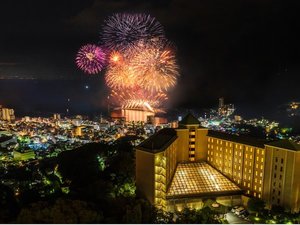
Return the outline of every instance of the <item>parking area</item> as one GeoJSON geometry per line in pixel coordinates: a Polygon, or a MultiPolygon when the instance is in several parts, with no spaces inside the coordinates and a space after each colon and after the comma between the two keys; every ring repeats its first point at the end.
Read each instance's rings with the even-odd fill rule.
{"type": "Polygon", "coordinates": [[[226,214],[226,220],[227,220],[229,224],[251,224],[251,222],[242,218],[231,212],[230,212],[226,214]]]}

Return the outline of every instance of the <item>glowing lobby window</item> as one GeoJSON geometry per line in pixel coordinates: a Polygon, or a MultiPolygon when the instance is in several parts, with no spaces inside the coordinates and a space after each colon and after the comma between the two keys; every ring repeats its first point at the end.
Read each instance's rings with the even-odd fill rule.
{"type": "Polygon", "coordinates": [[[259,193],[258,198],[261,198],[261,194],[260,195],[259,193]]]}
{"type": "Polygon", "coordinates": [[[240,188],[208,164],[206,163],[182,163],[178,165],[176,171],[167,195],[168,196],[184,195],[197,194],[213,192],[213,193],[217,192],[232,191],[240,191],[240,188]]]}

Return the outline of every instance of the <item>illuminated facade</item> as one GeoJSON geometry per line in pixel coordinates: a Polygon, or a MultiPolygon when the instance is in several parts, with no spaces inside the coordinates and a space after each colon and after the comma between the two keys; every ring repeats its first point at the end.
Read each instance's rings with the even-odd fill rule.
{"type": "Polygon", "coordinates": [[[284,140],[269,142],[248,137],[237,136],[210,130],[200,127],[199,121],[189,113],[180,123],[177,129],[168,128],[160,131],[136,147],[136,180],[138,188],[150,202],[162,209],[172,210],[180,202],[186,206],[198,207],[202,197],[218,197],[234,205],[233,199],[243,199],[249,197],[256,197],[264,200],[269,209],[274,205],[281,205],[293,212],[299,212],[300,200],[300,146],[288,140],[284,140]]]}
{"type": "Polygon", "coordinates": [[[14,110],[12,109],[6,108],[2,108],[1,104],[0,106],[0,120],[9,121],[14,121],[15,119],[14,110]]]}
{"type": "Polygon", "coordinates": [[[122,119],[126,122],[147,122],[149,119],[149,117],[154,117],[155,113],[153,111],[141,109],[120,109],[116,110],[111,113],[111,117],[114,119],[122,119]]]}

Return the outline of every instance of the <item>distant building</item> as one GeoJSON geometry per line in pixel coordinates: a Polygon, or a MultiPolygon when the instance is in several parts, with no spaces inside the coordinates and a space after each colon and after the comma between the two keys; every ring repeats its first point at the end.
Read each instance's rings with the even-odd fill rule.
{"type": "Polygon", "coordinates": [[[74,129],[74,135],[78,137],[81,137],[83,134],[82,129],[86,126],[76,126],[74,129]]]}
{"type": "Polygon", "coordinates": [[[121,109],[117,109],[111,112],[111,115],[112,119],[124,120],[124,122],[142,122],[146,123],[147,121],[151,120],[150,117],[154,117],[155,113],[153,111],[140,109],[123,109],[119,108],[121,109]]]}
{"type": "Polygon", "coordinates": [[[56,120],[61,120],[61,115],[57,113],[56,113],[54,114],[53,115],[53,119],[56,120]]]}
{"type": "Polygon", "coordinates": [[[222,97],[223,98],[219,98],[219,103],[218,112],[219,116],[229,116],[233,114],[235,110],[234,105],[232,104],[225,105],[224,102],[224,98],[222,97]]]}
{"type": "Polygon", "coordinates": [[[283,140],[270,142],[249,137],[238,136],[216,131],[212,131],[200,126],[198,120],[189,113],[179,124],[178,129],[167,128],[161,130],[136,147],[136,181],[138,189],[154,206],[167,210],[179,209],[185,206],[201,208],[203,204],[202,198],[214,197],[219,202],[226,205],[239,204],[245,203],[250,196],[264,200],[268,208],[278,204],[293,212],[300,212],[300,180],[300,146],[288,140],[283,140]]]}
{"type": "Polygon", "coordinates": [[[6,121],[14,121],[15,119],[14,111],[13,109],[5,108],[1,108],[0,106],[0,119],[6,121]]]}

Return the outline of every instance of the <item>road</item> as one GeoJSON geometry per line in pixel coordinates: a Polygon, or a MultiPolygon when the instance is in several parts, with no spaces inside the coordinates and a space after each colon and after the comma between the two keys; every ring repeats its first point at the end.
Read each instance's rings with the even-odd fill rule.
{"type": "Polygon", "coordinates": [[[244,219],[239,217],[233,213],[231,212],[230,212],[226,214],[226,218],[230,225],[231,224],[251,224],[251,222],[249,221],[244,220],[244,219]]]}

